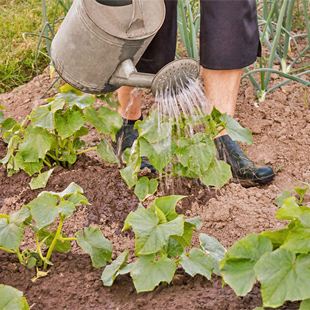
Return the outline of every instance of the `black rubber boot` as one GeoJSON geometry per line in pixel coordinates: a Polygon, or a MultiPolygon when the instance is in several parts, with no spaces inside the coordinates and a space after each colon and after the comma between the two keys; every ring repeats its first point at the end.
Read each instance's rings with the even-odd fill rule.
{"type": "MultiPolygon", "coordinates": [[[[139,136],[138,130],[134,128],[134,124],[126,124],[126,122],[125,121],[123,125],[119,130],[116,135],[116,143],[113,143],[114,150],[116,154],[120,160],[123,164],[126,164],[124,152],[127,148],[131,148],[134,142],[139,136]]],[[[145,168],[146,168],[150,169],[151,173],[155,173],[156,169],[152,166],[147,158],[143,156],[142,158],[141,156],[141,164],[140,168],[141,170],[145,168]]]]}
{"type": "Polygon", "coordinates": [[[275,175],[273,169],[269,166],[257,164],[250,160],[243,152],[240,148],[237,142],[233,141],[228,135],[225,135],[214,139],[217,150],[218,159],[222,160],[229,164],[231,167],[232,174],[235,182],[237,182],[244,186],[254,186],[260,184],[264,184],[269,182],[273,180],[275,175]]]}

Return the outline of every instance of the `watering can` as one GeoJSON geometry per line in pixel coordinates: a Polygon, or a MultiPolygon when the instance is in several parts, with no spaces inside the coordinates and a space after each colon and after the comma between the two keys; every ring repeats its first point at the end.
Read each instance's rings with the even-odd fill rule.
{"type": "Polygon", "coordinates": [[[67,83],[80,90],[87,93],[98,94],[112,92],[122,86],[129,86],[151,88],[154,94],[167,87],[177,90],[179,82],[184,86],[190,78],[197,78],[199,74],[199,65],[194,59],[186,59],[173,61],[160,70],[156,75],[137,72],[135,65],[139,60],[164,21],[165,13],[165,6],[163,0],[74,0],[71,7],[54,38],[51,47],[51,56],[54,67],[59,74],[67,83]]]}

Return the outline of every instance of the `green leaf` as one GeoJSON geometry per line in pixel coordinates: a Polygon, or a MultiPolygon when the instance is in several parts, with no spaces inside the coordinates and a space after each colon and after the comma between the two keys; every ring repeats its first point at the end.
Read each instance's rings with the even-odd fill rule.
{"type": "Polygon", "coordinates": [[[49,104],[51,108],[50,108],[52,113],[54,113],[59,110],[62,110],[63,109],[65,105],[65,101],[61,99],[56,99],[52,101],[51,100],[50,104],[49,104]]]}
{"type": "Polygon", "coordinates": [[[37,198],[30,202],[28,206],[30,207],[31,213],[39,228],[40,229],[47,226],[51,225],[54,221],[58,214],[63,213],[67,217],[71,216],[75,210],[75,206],[72,202],[68,201],[62,201],[57,205],[58,201],[57,197],[56,197],[51,194],[47,192],[42,192],[37,198]]]}
{"type": "Polygon", "coordinates": [[[179,242],[183,247],[190,247],[194,229],[196,225],[185,221],[184,224],[184,231],[182,236],[172,236],[172,238],[179,242]]]}
{"type": "Polygon", "coordinates": [[[105,238],[99,228],[88,227],[84,229],[84,237],[82,232],[78,232],[76,233],[78,245],[87,253],[91,256],[92,264],[94,268],[99,268],[105,266],[107,261],[111,260],[112,256],[112,245],[110,241],[105,238]]]}
{"type": "Polygon", "coordinates": [[[160,123],[159,124],[157,111],[151,111],[149,117],[142,121],[139,121],[135,123],[135,128],[137,128],[139,132],[139,136],[143,137],[146,140],[152,145],[164,140],[167,140],[170,136],[171,138],[171,126],[169,123],[165,122],[160,123]]]}
{"type": "Polygon", "coordinates": [[[135,193],[138,197],[140,201],[142,201],[150,195],[154,194],[154,193],[157,189],[158,183],[156,179],[150,179],[145,176],[139,178],[136,184],[135,189],[135,193]]]}
{"type": "Polygon", "coordinates": [[[69,197],[67,201],[73,202],[72,203],[76,206],[78,206],[82,204],[90,205],[90,204],[86,197],[78,193],[75,193],[73,194],[69,197]]]}
{"type": "Polygon", "coordinates": [[[180,263],[186,272],[192,276],[199,274],[206,277],[206,278],[210,280],[214,264],[214,263],[211,257],[209,257],[206,253],[199,249],[195,248],[193,248],[190,252],[188,258],[185,254],[181,255],[181,259],[180,263]]]}
{"type": "Polygon", "coordinates": [[[184,253],[184,249],[182,245],[176,240],[175,240],[173,236],[170,236],[168,240],[168,245],[166,253],[168,258],[175,258],[178,256],[183,254],[184,253]]]}
{"type": "Polygon", "coordinates": [[[260,233],[260,235],[269,238],[273,245],[273,250],[274,250],[281,246],[285,241],[289,232],[289,229],[287,228],[283,228],[285,229],[282,229],[274,231],[267,231],[260,233]]]}
{"type": "Polygon", "coordinates": [[[309,186],[308,184],[305,188],[295,187],[294,188],[294,189],[296,192],[300,197],[300,202],[302,202],[306,193],[309,188],[309,186]]]}
{"type": "Polygon", "coordinates": [[[0,284],[0,309],[7,310],[29,310],[29,307],[26,300],[23,296],[22,292],[10,286],[5,286],[7,285],[0,284]]]}
{"type": "Polygon", "coordinates": [[[9,216],[9,220],[7,217],[0,217],[0,247],[5,248],[3,249],[18,251],[21,242],[23,237],[24,227],[23,223],[26,219],[30,217],[30,213],[27,207],[23,206],[20,210],[9,216]]]}
{"type": "Polygon", "coordinates": [[[4,120],[4,113],[0,111],[0,124],[2,124],[4,120]]]}
{"type": "Polygon", "coordinates": [[[226,162],[219,160],[214,160],[210,165],[207,171],[204,172],[204,174],[199,176],[202,182],[207,186],[214,186],[218,188],[220,188],[225,185],[232,176],[231,172],[231,168],[226,162]]]}
{"type": "Polygon", "coordinates": [[[286,300],[295,301],[310,298],[310,284],[309,280],[310,276],[310,255],[300,255],[296,258],[295,254],[285,249],[279,249],[271,253],[266,253],[258,262],[254,268],[258,279],[261,283],[261,290],[264,307],[271,307],[275,308],[281,306],[286,300]]]}
{"type": "Polygon", "coordinates": [[[16,135],[20,136],[21,138],[21,125],[19,123],[15,123],[15,124],[11,129],[7,130],[4,132],[2,137],[5,142],[8,143],[13,136],[16,135]]]}
{"type": "Polygon", "coordinates": [[[235,243],[226,253],[225,258],[220,263],[220,270],[224,280],[235,292],[237,296],[245,296],[253,287],[255,280],[255,276],[254,267],[257,262],[264,254],[272,251],[272,245],[269,239],[258,235],[250,234],[249,235],[235,243]]]}
{"type": "Polygon", "coordinates": [[[34,189],[45,188],[50,177],[54,169],[54,168],[42,173],[41,173],[36,177],[32,178],[29,184],[31,189],[34,190],[34,189]]]}
{"type": "Polygon", "coordinates": [[[51,130],[55,129],[55,125],[53,113],[50,111],[50,107],[49,105],[45,105],[37,108],[33,110],[32,111],[30,114],[33,126],[36,127],[41,127],[46,129],[51,130]]]}
{"type": "Polygon", "coordinates": [[[72,92],[74,94],[79,96],[83,94],[82,91],[78,90],[72,86],[68,84],[66,84],[59,87],[59,92],[61,93],[65,93],[72,92]]]}
{"type": "Polygon", "coordinates": [[[69,109],[64,113],[63,114],[57,113],[55,115],[55,124],[57,131],[63,140],[64,139],[73,136],[76,131],[77,131],[84,125],[85,121],[83,114],[81,111],[72,111],[69,109]]]}
{"type": "Polygon", "coordinates": [[[118,112],[105,107],[99,107],[99,109],[97,110],[93,108],[87,108],[86,111],[85,116],[88,122],[92,124],[96,129],[100,131],[104,134],[110,134],[113,141],[115,141],[115,136],[119,129],[122,127],[123,123],[122,118],[118,112]]]}
{"type": "Polygon", "coordinates": [[[289,250],[296,253],[302,253],[306,254],[310,252],[310,227],[305,227],[301,225],[298,225],[290,231],[289,232],[285,241],[281,246],[281,248],[289,250]]]}
{"type": "Polygon", "coordinates": [[[226,122],[226,129],[228,134],[231,138],[232,140],[236,140],[245,143],[252,144],[253,140],[251,132],[248,128],[243,128],[237,121],[227,114],[222,114],[220,118],[221,120],[226,122]]]}
{"type": "MultiPolygon", "coordinates": [[[[101,279],[102,280],[104,285],[107,286],[111,286],[116,278],[119,274],[123,274],[123,268],[126,268],[128,266],[126,263],[128,256],[129,252],[128,249],[125,249],[110,265],[106,266],[102,274],[101,279]]],[[[127,271],[130,272],[130,270],[127,271]]]]}
{"type": "Polygon", "coordinates": [[[99,146],[98,144],[97,147],[98,155],[103,159],[108,162],[113,163],[119,164],[119,160],[115,154],[113,149],[109,142],[105,139],[101,139],[99,146]]]}
{"type": "Polygon", "coordinates": [[[19,150],[21,153],[25,162],[36,162],[40,159],[44,159],[46,152],[50,149],[52,142],[52,135],[45,129],[38,127],[34,127],[31,125],[29,125],[26,130],[24,139],[22,144],[20,145],[19,150]]]}
{"type": "Polygon", "coordinates": [[[168,240],[171,235],[177,235],[181,236],[183,234],[184,222],[183,216],[181,215],[169,222],[161,224],[159,218],[152,212],[146,209],[139,208],[134,212],[130,212],[125,221],[123,230],[125,230],[132,227],[133,230],[136,235],[136,255],[146,255],[158,252],[165,244],[167,244],[168,240]]]}
{"type": "Polygon", "coordinates": [[[167,196],[156,198],[153,203],[150,210],[155,213],[155,206],[157,206],[165,215],[165,216],[169,222],[179,216],[178,215],[175,211],[175,208],[178,202],[178,201],[187,196],[177,195],[169,195],[171,196],[167,196]]]}
{"type": "Polygon", "coordinates": [[[144,137],[140,137],[138,138],[140,149],[140,155],[143,156],[147,157],[152,165],[160,172],[164,171],[163,170],[172,159],[172,157],[175,153],[175,148],[176,150],[177,146],[174,140],[171,140],[171,138],[157,142],[152,144],[147,141],[144,137]]]}
{"type": "Polygon", "coordinates": [[[308,299],[306,299],[301,302],[299,310],[309,310],[310,308],[310,298],[308,299]]]}
{"type": "Polygon", "coordinates": [[[286,191],[288,190],[284,191],[280,194],[277,197],[274,202],[278,207],[281,207],[283,204],[284,200],[290,197],[291,195],[290,191],[286,191]]]}
{"type": "Polygon", "coordinates": [[[175,273],[177,267],[175,263],[169,259],[162,257],[155,261],[155,255],[148,255],[146,256],[140,256],[137,261],[133,265],[131,270],[131,274],[137,293],[148,291],[152,291],[159,283],[164,282],[170,283],[175,273]]]}
{"type": "Polygon", "coordinates": [[[276,215],[276,219],[293,220],[297,218],[299,218],[303,215],[310,213],[310,208],[303,206],[299,206],[295,197],[290,197],[286,199],[284,199],[282,207],[277,211],[276,215]]]}
{"type": "Polygon", "coordinates": [[[200,233],[199,236],[201,249],[206,252],[210,256],[214,263],[214,273],[218,275],[220,275],[220,262],[225,256],[226,250],[220,242],[216,239],[203,233],[200,233]]]}
{"type": "Polygon", "coordinates": [[[13,154],[14,150],[22,140],[21,139],[18,135],[15,135],[10,138],[7,149],[7,155],[2,159],[1,159],[0,163],[5,164],[9,161],[10,158],[13,154]]]}
{"type": "Polygon", "coordinates": [[[132,188],[136,183],[138,179],[137,176],[138,172],[139,174],[141,163],[141,158],[139,152],[139,147],[137,143],[137,141],[135,141],[131,149],[129,149],[125,150],[125,154],[127,163],[125,168],[120,171],[122,177],[130,188],[132,188]]]}
{"type": "MultiPolygon", "coordinates": [[[[77,194],[83,193],[83,189],[80,186],[73,182],[71,182],[65,190],[61,192],[57,193],[58,192],[49,191],[45,191],[39,194],[39,196],[44,193],[47,193],[57,197],[58,198],[64,198],[72,195],[77,194]]],[[[83,197],[86,199],[84,196],[83,197]]]]}
{"type": "Polygon", "coordinates": [[[187,168],[189,167],[185,167],[179,162],[176,163],[176,164],[172,166],[173,177],[174,176],[181,176],[190,178],[194,179],[198,177],[198,175],[189,169],[187,168]]]}
{"type": "Polygon", "coordinates": [[[63,92],[59,93],[54,97],[54,101],[56,100],[61,101],[68,105],[71,109],[75,106],[81,109],[84,109],[89,107],[93,105],[96,98],[92,95],[87,94],[83,94],[80,92],[76,90],[73,91],[63,92]]]}
{"type": "Polygon", "coordinates": [[[76,162],[77,156],[77,155],[74,150],[70,149],[66,149],[68,150],[63,150],[63,151],[59,160],[64,162],[68,162],[70,164],[74,164],[76,162]]]}
{"type": "Polygon", "coordinates": [[[82,126],[79,130],[76,131],[74,135],[75,137],[79,137],[87,135],[89,132],[88,128],[86,126],[82,126]]]}
{"type": "Polygon", "coordinates": [[[17,122],[12,118],[7,118],[2,122],[1,131],[1,135],[4,135],[4,133],[12,128],[13,128],[13,127],[17,122]]]}
{"type": "Polygon", "coordinates": [[[199,216],[197,216],[193,218],[185,219],[185,223],[186,222],[190,223],[194,225],[196,229],[200,229],[201,228],[203,224],[199,216]]]}
{"type": "MultiPolygon", "coordinates": [[[[49,247],[53,241],[55,237],[56,233],[56,230],[55,230],[51,232],[45,229],[41,229],[38,233],[39,235],[39,239],[40,241],[44,240],[44,244],[48,246],[49,247]]],[[[55,244],[55,246],[53,250],[63,253],[71,249],[71,245],[69,240],[67,240],[63,241],[58,239],[55,244]]],[[[61,238],[66,238],[66,236],[65,234],[61,232],[60,235],[61,238]]]]}
{"type": "Polygon", "coordinates": [[[192,171],[199,175],[203,175],[208,169],[211,163],[215,159],[216,153],[215,146],[213,140],[201,133],[199,133],[194,136],[192,140],[185,138],[180,138],[179,142],[179,146],[177,150],[176,149],[176,154],[179,160],[183,166],[188,167],[192,171]]]}
{"type": "Polygon", "coordinates": [[[43,160],[41,159],[40,159],[36,162],[28,162],[26,163],[23,161],[22,154],[19,152],[18,151],[15,157],[18,166],[26,172],[30,176],[36,173],[39,173],[44,166],[43,160]]]}

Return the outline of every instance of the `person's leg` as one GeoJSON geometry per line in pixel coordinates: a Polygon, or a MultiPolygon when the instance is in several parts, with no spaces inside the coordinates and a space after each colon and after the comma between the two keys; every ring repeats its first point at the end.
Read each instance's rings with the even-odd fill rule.
{"type": "MultiPolygon", "coordinates": [[[[239,89],[241,76],[242,76],[243,69],[221,70],[212,70],[203,68],[203,76],[205,92],[206,96],[211,103],[222,113],[226,113],[233,117],[235,112],[237,97],[239,89]]],[[[222,131],[221,135],[227,134],[226,131],[222,131]]]]}
{"type": "MultiPolygon", "coordinates": [[[[243,69],[242,68],[253,63],[260,54],[260,49],[256,11],[256,0],[224,1],[201,0],[201,17],[200,49],[201,63],[203,70],[203,76],[206,96],[209,100],[220,112],[229,114],[230,116],[234,117],[238,92],[243,69]]],[[[226,161],[231,167],[233,177],[242,184],[247,186],[266,183],[270,181],[274,178],[274,173],[271,167],[256,164],[252,161],[243,153],[238,144],[229,137],[225,130],[214,140],[216,145],[219,159],[226,161]]]]}
{"type": "MultiPolygon", "coordinates": [[[[166,10],[166,15],[165,20],[161,28],[156,35],[139,61],[136,66],[137,71],[147,73],[155,74],[164,66],[175,59],[176,44],[177,36],[177,0],[165,0],[166,10]]],[[[116,142],[114,146],[117,155],[121,158],[126,148],[131,147],[134,142],[138,137],[138,131],[134,127],[135,121],[142,119],[141,104],[142,91],[136,88],[124,86],[117,90],[118,97],[120,104],[118,111],[123,118],[123,126],[116,135],[116,142]]],[[[141,168],[148,167],[153,173],[155,170],[146,159],[142,157],[141,168]]]]}
{"type": "MultiPolygon", "coordinates": [[[[155,74],[165,65],[174,60],[176,48],[177,26],[177,0],[165,0],[166,12],[164,23],[140,59],[136,66],[137,71],[147,73],[155,74]]],[[[141,115],[141,102],[142,92],[140,92],[131,87],[123,86],[118,89],[117,91],[120,103],[119,113],[125,118],[131,120],[137,120],[141,115]]]]}
{"type": "Polygon", "coordinates": [[[120,87],[117,91],[118,97],[120,104],[118,111],[123,118],[123,119],[132,120],[136,120],[140,118],[141,116],[141,103],[142,91],[136,88],[127,86],[122,86],[124,87],[120,87]]]}

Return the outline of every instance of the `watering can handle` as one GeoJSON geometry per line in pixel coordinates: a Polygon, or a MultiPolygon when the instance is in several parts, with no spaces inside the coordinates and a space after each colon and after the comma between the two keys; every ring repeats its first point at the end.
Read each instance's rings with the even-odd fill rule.
{"type": "Polygon", "coordinates": [[[126,31],[126,33],[129,38],[138,36],[145,35],[146,32],[143,18],[142,5],[141,0],[132,0],[133,9],[132,14],[132,18],[130,23],[126,31]]]}
{"type": "Polygon", "coordinates": [[[99,2],[101,4],[111,6],[123,6],[127,5],[132,4],[132,0],[96,0],[96,2],[99,2]]]}
{"type": "Polygon", "coordinates": [[[128,38],[130,38],[138,36],[145,35],[146,32],[143,17],[141,0],[96,0],[96,2],[98,2],[104,5],[113,6],[123,6],[131,4],[133,5],[133,8],[131,21],[126,31],[128,38]]]}

